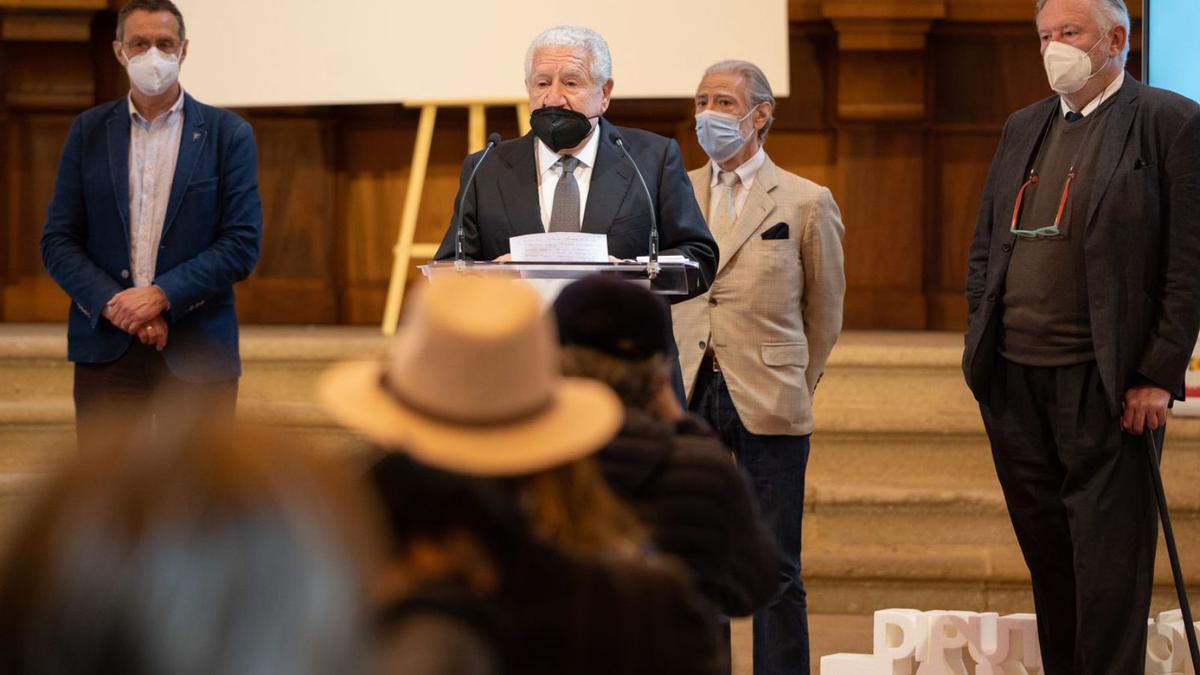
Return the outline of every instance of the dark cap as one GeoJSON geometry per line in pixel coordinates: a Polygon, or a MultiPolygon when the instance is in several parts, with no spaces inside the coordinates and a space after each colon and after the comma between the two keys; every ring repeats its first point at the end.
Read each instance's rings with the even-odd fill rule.
{"type": "Polygon", "coordinates": [[[563,289],[553,305],[561,344],[589,347],[624,360],[642,360],[657,354],[667,353],[673,339],[670,311],[665,302],[647,289],[632,282],[601,275],[593,275],[572,283],[563,289]]]}

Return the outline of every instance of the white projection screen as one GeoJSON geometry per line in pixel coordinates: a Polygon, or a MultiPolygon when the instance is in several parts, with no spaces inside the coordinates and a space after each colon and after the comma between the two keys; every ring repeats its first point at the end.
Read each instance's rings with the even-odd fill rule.
{"type": "Polygon", "coordinates": [[[764,69],[778,97],[788,95],[787,0],[607,0],[569,3],[531,0],[176,0],[185,16],[190,47],[180,80],[192,95],[210,104],[237,107],[449,101],[486,101],[524,98],[523,63],[528,42],[546,27],[562,24],[586,25],[604,34],[613,54],[614,98],[690,98],[705,66],[725,58],[752,60],[764,69]]]}

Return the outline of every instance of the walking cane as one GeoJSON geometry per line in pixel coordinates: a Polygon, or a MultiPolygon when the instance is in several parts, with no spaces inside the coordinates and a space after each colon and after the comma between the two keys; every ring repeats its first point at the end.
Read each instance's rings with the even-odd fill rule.
{"type": "Polygon", "coordinates": [[[1158,458],[1158,451],[1152,430],[1146,429],[1145,436],[1152,479],[1158,503],[1158,507],[1176,590],[1184,623],[1184,630],[1188,643],[1193,666],[1200,674],[1200,647],[1198,647],[1195,625],[1192,618],[1189,602],[1167,506],[1158,458]]]}

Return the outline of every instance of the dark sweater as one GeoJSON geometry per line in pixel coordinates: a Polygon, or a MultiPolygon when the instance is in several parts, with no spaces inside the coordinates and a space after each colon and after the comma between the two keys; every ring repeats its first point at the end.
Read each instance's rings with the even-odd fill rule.
{"type": "Polygon", "coordinates": [[[1092,182],[1108,113],[1115,96],[1082,119],[1068,123],[1057,110],[1036,154],[1035,169],[1040,181],[1026,189],[1018,222],[1019,229],[1031,230],[1052,225],[1055,221],[1067,176],[1074,159],[1077,175],[1071,184],[1059,227],[1061,235],[1056,237],[1016,238],[1006,279],[1001,352],[1008,360],[1030,366],[1064,366],[1094,360],[1084,256],[1084,245],[1092,182]]]}
{"type": "MultiPolygon", "coordinates": [[[[382,498],[394,538],[400,546],[417,537],[439,542],[454,534],[471,533],[488,552],[499,574],[500,587],[493,596],[473,599],[465,586],[455,589],[454,579],[427,586],[384,616],[384,625],[397,631],[405,628],[395,622],[408,616],[440,614],[494,646],[503,673],[514,675],[717,675],[724,666],[712,607],[694,588],[681,566],[660,557],[648,560],[600,560],[571,555],[535,538],[513,495],[492,479],[456,475],[419,465],[403,455],[391,454],[379,458],[370,468],[370,479],[382,498]]],[[[428,645],[436,655],[439,645],[428,645]]]]}
{"type": "Polygon", "coordinates": [[[702,419],[690,414],[674,425],[639,409],[627,409],[625,425],[618,437],[598,455],[599,464],[614,491],[632,505],[651,532],[653,542],[662,552],[678,557],[690,571],[699,590],[727,616],[750,615],[768,601],[777,589],[780,558],[775,538],[762,523],[748,481],[725,448],[702,419]]]}

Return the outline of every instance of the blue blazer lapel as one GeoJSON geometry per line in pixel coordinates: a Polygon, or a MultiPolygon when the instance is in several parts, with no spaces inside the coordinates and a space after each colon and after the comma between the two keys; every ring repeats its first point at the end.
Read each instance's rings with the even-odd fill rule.
{"type": "Polygon", "coordinates": [[[1117,94],[1117,98],[1110,113],[1110,117],[1104,125],[1104,133],[1096,165],[1097,169],[1093,175],[1085,229],[1089,230],[1095,218],[1101,201],[1123,153],[1137,107],[1135,104],[1142,85],[1130,75],[1126,74],[1126,79],[1117,94]]]}
{"type": "Polygon", "coordinates": [[[185,93],[184,111],[185,115],[184,126],[181,134],[179,151],[163,228],[164,238],[174,222],[196,166],[201,155],[208,135],[205,122],[200,107],[192,97],[185,93]]]}
{"type": "Polygon", "coordinates": [[[129,160],[131,137],[131,122],[127,99],[121,99],[115,103],[112,113],[107,122],[107,136],[110,177],[126,243],[126,250],[129,250],[129,204],[130,200],[129,169],[129,160]]]}
{"type": "MultiPolygon", "coordinates": [[[[586,233],[607,234],[614,219],[632,183],[632,170],[620,149],[607,138],[608,134],[611,129],[609,123],[602,118],[596,132],[601,134],[595,165],[592,169],[589,190],[582,223],[581,231],[586,233]]],[[[631,154],[635,150],[630,148],[631,154]]]]}
{"type": "Polygon", "coordinates": [[[534,136],[530,133],[512,143],[500,146],[497,150],[500,159],[508,166],[508,170],[500,170],[497,182],[512,236],[517,236],[544,232],[541,217],[537,170],[534,155],[534,136]]]}

